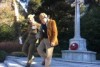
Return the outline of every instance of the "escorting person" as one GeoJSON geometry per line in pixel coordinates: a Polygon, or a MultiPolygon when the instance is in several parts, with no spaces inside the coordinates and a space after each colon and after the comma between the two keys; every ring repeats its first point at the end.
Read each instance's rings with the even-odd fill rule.
{"type": "Polygon", "coordinates": [[[45,65],[45,67],[50,67],[52,57],[54,48],[54,46],[58,45],[58,40],[57,35],[58,37],[58,32],[56,24],[56,21],[52,19],[49,18],[46,13],[40,13],[39,17],[41,22],[41,26],[40,31],[41,40],[39,46],[38,45],[37,50],[40,56],[44,58],[44,62],[43,60],[42,65],[45,65]],[[46,49],[46,52],[43,50],[46,49]]]}

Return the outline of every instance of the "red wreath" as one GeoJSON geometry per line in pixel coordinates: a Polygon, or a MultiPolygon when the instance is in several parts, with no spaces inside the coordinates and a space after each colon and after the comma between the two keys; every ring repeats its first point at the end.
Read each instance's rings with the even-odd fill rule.
{"type": "Polygon", "coordinates": [[[78,44],[77,43],[73,43],[70,45],[70,49],[73,50],[77,50],[78,48],[78,44]]]}

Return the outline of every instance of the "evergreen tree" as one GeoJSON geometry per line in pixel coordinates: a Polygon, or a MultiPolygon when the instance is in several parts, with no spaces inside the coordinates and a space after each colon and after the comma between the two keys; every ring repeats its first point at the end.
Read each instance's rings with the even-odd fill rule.
{"type": "Polygon", "coordinates": [[[100,25],[100,18],[99,20],[100,16],[100,12],[98,11],[100,11],[100,7],[98,6],[92,6],[85,16],[82,18],[81,19],[81,27],[82,33],[81,33],[83,37],[87,39],[87,46],[88,50],[90,50],[95,51],[100,53],[100,49],[99,51],[100,48],[100,44],[99,46],[100,41],[100,37],[99,32],[100,34],[100,27],[99,29],[100,25]],[[88,18],[87,19],[87,17],[88,17],[88,18]]]}
{"type": "Polygon", "coordinates": [[[37,11],[39,7],[40,5],[41,7],[41,0],[30,0],[28,6],[27,10],[28,8],[28,14],[35,14],[37,11]]]}

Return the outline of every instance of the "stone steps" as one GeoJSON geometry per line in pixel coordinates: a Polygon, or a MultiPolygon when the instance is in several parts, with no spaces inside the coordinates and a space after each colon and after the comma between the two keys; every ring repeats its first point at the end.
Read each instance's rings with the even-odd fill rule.
{"type": "Polygon", "coordinates": [[[8,67],[24,67],[22,65],[18,64],[19,63],[12,61],[14,60],[8,60],[4,62],[7,66],[8,67]]]}
{"type": "MultiPolygon", "coordinates": [[[[69,61],[71,62],[68,61],[65,61],[61,58],[53,58],[52,60],[51,67],[100,67],[100,64],[93,64],[94,63],[90,64],[86,63],[74,62],[69,61]]],[[[8,56],[4,62],[5,63],[0,63],[0,67],[25,67],[27,60],[27,58],[25,57],[18,57],[12,56],[8,56]]],[[[31,67],[45,67],[41,65],[41,63],[43,59],[39,57],[36,57],[34,61],[32,62],[31,67]]],[[[100,63],[100,61],[98,61],[99,63],[100,63]]]]}
{"type": "MultiPolygon", "coordinates": [[[[27,58],[25,57],[20,57],[8,56],[4,62],[4,63],[6,66],[7,67],[25,67],[27,60],[27,58]]],[[[36,57],[34,61],[32,62],[31,67],[45,67],[41,65],[41,63],[43,59],[39,58],[41,57],[36,57]]],[[[65,65],[67,64],[59,61],[52,60],[51,67],[70,67],[65,65]]],[[[0,67],[1,67],[1,66],[0,65],[0,67]]]]}
{"type": "Polygon", "coordinates": [[[7,67],[4,63],[0,63],[0,67],[7,67]]]}

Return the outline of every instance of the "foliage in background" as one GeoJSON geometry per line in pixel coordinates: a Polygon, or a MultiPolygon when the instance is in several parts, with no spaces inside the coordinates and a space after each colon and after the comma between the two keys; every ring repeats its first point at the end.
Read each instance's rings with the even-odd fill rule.
{"type": "Polygon", "coordinates": [[[7,53],[4,51],[0,50],[0,62],[4,62],[5,58],[6,60],[7,53]]]}
{"type": "Polygon", "coordinates": [[[7,24],[11,26],[13,24],[14,18],[14,12],[11,6],[11,0],[8,0],[3,3],[1,1],[0,6],[0,25],[2,25],[2,23],[5,24],[7,24]]]}
{"type": "Polygon", "coordinates": [[[41,0],[30,0],[27,8],[28,8],[28,14],[35,14],[40,6],[41,6],[41,0]]]}
{"type": "Polygon", "coordinates": [[[0,8],[0,41],[15,40],[15,33],[14,32],[15,30],[13,24],[14,26],[14,11],[11,6],[11,0],[7,0],[6,2],[2,3],[0,3],[0,6],[3,6],[1,7],[0,8]]]}
{"type": "Polygon", "coordinates": [[[15,38],[15,33],[14,32],[15,30],[13,26],[10,27],[10,26],[6,24],[2,24],[0,27],[0,41],[6,41],[15,40],[16,36],[15,38]]]}
{"type": "Polygon", "coordinates": [[[87,46],[88,50],[90,50],[95,51],[100,53],[100,44],[99,46],[100,40],[100,34],[99,36],[100,32],[100,27],[99,29],[100,25],[100,7],[98,6],[91,6],[90,10],[89,10],[85,16],[81,18],[81,29],[82,29],[81,33],[83,37],[87,39],[87,46]]]}
{"type": "Polygon", "coordinates": [[[12,52],[11,54],[12,56],[23,57],[27,57],[27,55],[23,52],[19,52],[21,51],[17,52],[12,52]]]}
{"type": "Polygon", "coordinates": [[[22,45],[21,46],[18,42],[14,41],[3,41],[5,42],[0,42],[0,50],[2,50],[8,53],[14,52],[17,51],[21,51],[22,45]]]}

